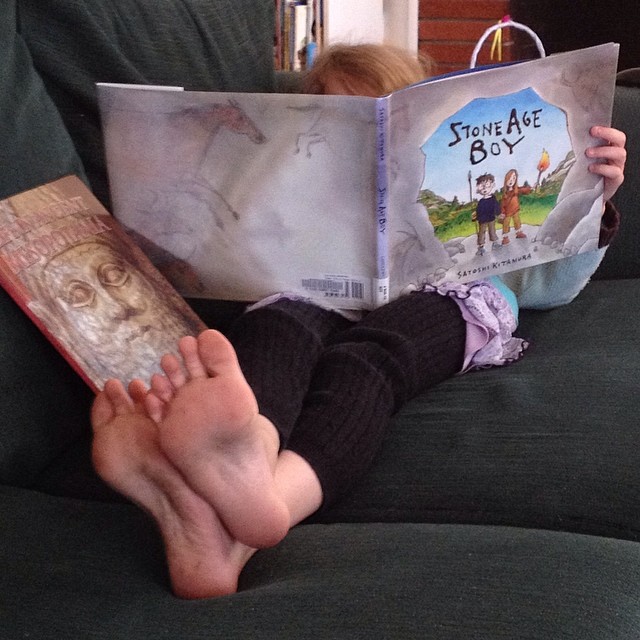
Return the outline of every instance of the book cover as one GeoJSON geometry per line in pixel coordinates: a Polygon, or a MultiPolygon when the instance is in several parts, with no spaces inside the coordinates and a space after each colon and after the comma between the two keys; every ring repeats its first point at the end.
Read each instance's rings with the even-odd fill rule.
{"type": "Polygon", "coordinates": [[[192,265],[190,282],[172,279],[184,295],[253,301],[285,290],[342,309],[374,308],[412,288],[448,280],[464,282],[568,256],[597,247],[602,199],[602,179],[588,172],[585,149],[598,143],[587,134],[593,124],[610,124],[618,47],[611,43],[525,62],[432,79],[381,98],[312,95],[145,91],[135,87],[98,86],[114,212],[124,225],[166,254],[161,271],[174,259],[192,265]]]}
{"type": "Polygon", "coordinates": [[[159,360],[164,353],[175,352],[177,340],[184,335],[196,335],[206,327],[78,177],[68,176],[0,201],[0,283],[93,390],[100,390],[108,378],[117,377],[127,383],[136,377],[147,381],[154,372],[159,371],[159,360]]]}
{"type": "Polygon", "coordinates": [[[390,95],[391,128],[390,155],[395,176],[390,193],[390,296],[395,297],[406,287],[450,281],[464,282],[506,272],[596,249],[599,237],[603,180],[589,172],[585,149],[600,143],[588,134],[594,124],[609,125],[611,121],[618,51],[617,44],[606,44],[523,62],[437,79],[390,95]],[[494,215],[495,240],[491,240],[491,223],[483,222],[494,215]]]}

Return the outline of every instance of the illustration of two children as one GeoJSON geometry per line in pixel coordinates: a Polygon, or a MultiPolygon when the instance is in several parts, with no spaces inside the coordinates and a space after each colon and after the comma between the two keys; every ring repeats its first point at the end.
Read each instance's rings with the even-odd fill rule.
{"type": "Polygon", "coordinates": [[[531,187],[523,186],[518,186],[518,173],[514,168],[506,172],[501,202],[495,197],[495,177],[488,172],[476,178],[476,191],[480,196],[472,219],[478,223],[477,236],[478,249],[476,254],[480,256],[485,254],[484,246],[487,233],[494,249],[510,243],[509,234],[513,222],[516,238],[523,239],[526,235],[521,228],[519,195],[531,193],[531,187]],[[496,231],[496,219],[502,223],[503,238],[500,244],[496,231]]]}

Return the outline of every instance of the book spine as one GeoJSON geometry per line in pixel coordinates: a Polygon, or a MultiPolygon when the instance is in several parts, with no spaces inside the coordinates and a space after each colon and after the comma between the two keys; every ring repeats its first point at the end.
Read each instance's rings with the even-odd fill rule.
{"type": "Polygon", "coordinates": [[[388,226],[389,192],[389,174],[388,151],[390,130],[389,125],[389,100],[385,97],[376,99],[376,191],[375,195],[376,201],[376,275],[373,288],[374,308],[389,303],[388,226]]]}
{"type": "Polygon", "coordinates": [[[275,22],[274,45],[274,70],[282,70],[283,66],[282,55],[282,32],[283,28],[282,21],[282,0],[274,0],[275,12],[275,22]]]}

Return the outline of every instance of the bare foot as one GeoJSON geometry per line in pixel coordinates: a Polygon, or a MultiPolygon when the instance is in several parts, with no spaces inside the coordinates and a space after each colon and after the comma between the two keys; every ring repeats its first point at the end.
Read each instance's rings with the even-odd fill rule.
{"type": "Polygon", "coordinates": [[[232,593],[236,591],[239,574],[255,550],[235,540],[223,525],[210,505],[192,490],[159,447],[157,424],[147,416],[140,403],[146,391],[141,383],[132,383],[129,396],[119,381],[110,380],[95,400],[92,411],[92,423],[94,431],[93,458],[96,470],[105,481],[150,513],[159,526],[164,541],[172,586],[177,597],[200,598],[232,593]]]}
{"type": "Polygon", "coordinates": [[[279,447],[278,433],[272,423],[259,413],[254,394],[242,374],[233,348],[224,336],[215,330],[204,331],[198,338],[186,337],[179,342],[182,363],[176,356],[166,356],[161,360],[165,375],[152,378],[151,390],[146,403],[148,412],[158,423],[159,443],[162,450],[193,489],[209,503],[233,538],[253,548],[273,546],[285,536],[292,524],[290,512],[276,487],[274,479],[279,447]]]}

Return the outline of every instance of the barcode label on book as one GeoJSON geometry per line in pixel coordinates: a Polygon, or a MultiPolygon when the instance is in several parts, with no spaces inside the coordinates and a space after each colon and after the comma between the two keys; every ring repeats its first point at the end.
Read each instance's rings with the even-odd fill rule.
{"type": "Polygon", "coordinates": [[[315,297],[332,298],[356,300],[368,300],[370,296],[370,291],[365,279],[346,276],[332,275],[325,275],[325,276],[314,278],[305,278],[301,280],[301,286],[309,295],[315,297]]]}

